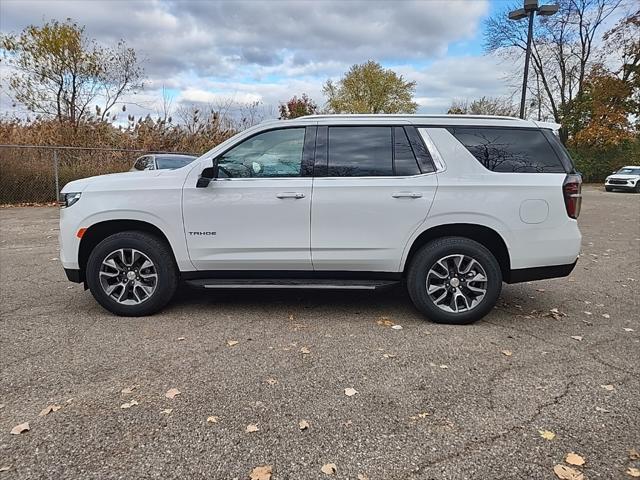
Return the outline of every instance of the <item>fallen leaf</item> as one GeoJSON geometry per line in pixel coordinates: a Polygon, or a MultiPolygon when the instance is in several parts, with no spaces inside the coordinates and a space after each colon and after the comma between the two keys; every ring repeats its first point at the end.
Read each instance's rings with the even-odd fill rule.
{"type": "Polygon", "coordinates": [[[553,469],[554,472],[557,477],[562,480],[584,480],[584,477],[582,473],[570,467],[563,465],[555,465],[553,469]]]}
{"type": "Polygon", "coordinates": [[[210,416],[207,418],[207,422],[210,423],[217,423],[219,419],[219,417],[217,416],[210,416]]]}
{"type": "Polygon", "coordinates": [[[170,388],[165,394],[165,397],[172,399],[178,395],[182,394],[181,393],[178,389],[174,388],[170,388]]]}
{"type": "Polygon", "coordinates": [[[236,345],[240,342],[236,340],[227,340],[228,347],[229,346],[231,347],[236,345]]]}
{"type": "Polygon", "coordinates": [[[164,409],[160,412],[163,414],[171,414],[173,409],[171,408],[166,408],[168,409],[164,409]]]}
{"type": "Polygon", "coordinates": [[[622,329],[626,332],[634,332],[634,329],[630,328],[624,328],[622,329]]]}
{"type": "Polygon", "coordinates": [[[178,337],[177,340],[180,341],[184,341],[185,339],[185,337],[178,337]]]}
{"type": "Polygon", "coordinates": [[[385,353],[384,355],[383,353],[383,358],[395,358],[396,356],[395,354],[391,354],[385,353]]]}
{"type": "Polygon", "coordinates": [[[577,336],[577,335],[575,336],[571,336],[571,338],[577,341],[582,341],[583,339],[583,337],[581,336],[577,336]]]}
{"type": "Polygon", "coordinates": [[[631,448],[629,451],[629,459],[633,460],[637,460],[640,459],[640,452],[634,448],[631,448]]]}
{"type": "Polygon", "coordinates": [[[272,473],[272,467],[273,466],[269,465],[262,466],[256,467],[250,472],[250,480],[270,480],[272,473]]]}
{"type": "Polygon", "coordinates": [[[12,468],[9,466],[3,466],[1,467],[0,468],[0,472],[3,472],[8,471],[12,468]]]}
{"type": "Polygon", "coordinates": [[[381,319],[376,322],[378,325],[385,326],[391,326],[395,325],[395,323],[386,317],[381,317],[381,319]]]}
{"type": "Polygon", "coordinates": [[[547,440],[552,440],[555,438],[556,434],[553,432],[546,430],[539,430],[539,433],[541,437],[547,440]]]}
{"type": "Polygon", "coordinates": [[[322,466],[321,471],[327,475],[333,475],[337,472],[337,468],[335,464],[333,463],[329,463],[322,466]]]}
{"type": "Polygon", "coordinates": [[[39,413],[39,416],[45,416],[52,412],[54,412],[59,410],[63,407],[60,405],[55,405],[53,404],[48,406],[39,413]]]}
{"type": "Polygon", "coordinates": [[[601,387],[602,388],[608,391],[612,391],[616,388],[612,385],[609,384],[605,385],[600,385],[601,387]]]}
{"type": "Polygon", "coordinates": [[[305,419],[299,421],[299,429],[301,430],[305,430],[309,428],[310,426],[310,425],[305,419]]]}
{"type": "Polygon", "coordinates": [[[258,424],[248,424],[245,430],[248,434],[249,433],[257,432],[259,429],[257,425],[258,424]]]}
{"type": "Polygon", "coordinates": [[[25,432],[30,430],[29,424],[30,423],[26,422],[15,426],[10,432],[11,434],[16,435],[21,434],[25,432]]]}
{"type": "Polygon", "coordinates": [[[129,402],[122,404],[120,408],[125,409],[127,409],[132,408],[130,407],[140,404],[134,399],[129,402]]]}
{"type": "Polygon", "coordinates": [[[357,476],[357,480],[369,480],[369,477],[365,474],[358,474],[357,476]]]}
{"type": "Polygon", "coordinates": [[[133,392],[137,387],[137,385],[133,385],[133,386],[122,389],[121,392],[123,394],[132,394],[133,392]]]}
{"type": "Polygon", "coordinates": [[[400,325],[393,325],[391,328],[395,330],[401,330],[404,328],[400,325]]]}
{"type": "Polygon", "coordinates": [[[602,314],[602,317],[606,318],[604,319],[608,319],[610,318],[610,314],[604,313],[606,314],[602,314]]]}
{"type": "Polygon", "coordinates": [[[540,292],[545,292],[545,289],[541,288],[538,288],[537,291],[540,292]]]}
{"type": "Polygon", "coordinates": [[[350,388],[345,388],[344,392],[346,396],[350,396],[349,397],[353,396],[358,393],[354,388],[348,387],[350,388]]]}
{"type": "Polygon", "coordinates": [[[632,467],[629,467],[626,472],[626,474],[632,477],[636,478],[640,477],[640,469],[632,467]]]}
{"type": "Polygon", "coordinates": [[[512,356],[513,352],[509,350],[502,350],[502,352],[501,353],[506,356],[512,356]]]}
{"type": "Polygon", "coordinates": [[[584,311],[583,313],[590,316],[591,314],[592,316],[592,312],[588,311],[584,311]]]}
{"type": "Polygon", "coordinates": [[[595,410],[602,413],[610,413],[610,410],[600,407],[595,407],[595,410]]]}
{"type": "Polygon", "coordinates": [[[447,369],[449,368],[448,365],[443,364],[438,366],[442,369],[447,369]]]}
{"type": "Polygon", "coordinates": [[[306,347],[302,347],[300,350],[301,353],[304,354],[309,354],[312,352],[306,347]]]}
{"type": "Polygon", "coordinates": [[[545,316],[549,316],[555,319],[556,320],[558,320],[563,317],[566,316],[566,313],[562,312],[557,308],[554,308],[550,309],[549,313],[545,314],[545,316]]]}
{"type": "Polygon", "coordinates": [[[269,378],[265,381],[270,385],[274,385],[278,383],[278,381],[274,378],[269,378]]]}
{"type": "Polygon", "coordinates": [[[577,466],[581,466],[585,464],[585,462],[584,458],[577,454],[573,452],[571,452],[567,454],[565,458],[565,462],[571,465],[577,466]]]}

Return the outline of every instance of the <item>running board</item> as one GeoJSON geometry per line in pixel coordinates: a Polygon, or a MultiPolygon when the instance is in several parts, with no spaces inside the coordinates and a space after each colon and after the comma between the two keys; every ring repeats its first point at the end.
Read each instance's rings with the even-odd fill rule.
{"type": "Polygon", "coordinates": [[[285,278],[267,279],[205,279],[189,280],[185,283],[192,287],[210,289],[324,289],[347,290],[373,290],[390,287],[398,284],[400,281],[392,280],[370,280],[320,279],[289,279],[285,278]]]}

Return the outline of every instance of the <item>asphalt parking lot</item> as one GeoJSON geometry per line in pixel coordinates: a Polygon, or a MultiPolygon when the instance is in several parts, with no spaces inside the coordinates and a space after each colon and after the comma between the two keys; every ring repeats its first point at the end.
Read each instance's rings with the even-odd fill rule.
{"type": "Polygon", "coordinates": [[[640,194],[609,193],[587,186],[580,221],[584,238],[581,260],[569,278],[505,286],[498,307],[479,324],[459,327],[436,325],[422,319],[401,289],[372,293],[285,292],[205,293],[183,290],[165,312],[149,318],[117,318],[102,310],[81,286],[67,282],[57,257],[57,210],[53,208],[0,208],[0,478],[173,478],[248,479],[254,467],[271,466],[272,479],[555,479],[554,465],[567,465],[565,455],[575,451],[586,463],[572,467],[589,479],[633,478],[626,472],[640,465],[631,449],[640,450],[640,194]],[[27,421],[31,430],[13,436],[11,429],[27,421]],[[320,471],[327,464],[336,464],[334,478],[320,471]],[[62,407],[40,417],[40,412],[51,404],[62,407]],[[172,399],[164,395],[172,388],[181,392],[172,399]],[[358,392],[350,397],[344,394],[348,387],[358,392]],[[298,424],[303,419],[309,424],[303,431],[298,424]]]}

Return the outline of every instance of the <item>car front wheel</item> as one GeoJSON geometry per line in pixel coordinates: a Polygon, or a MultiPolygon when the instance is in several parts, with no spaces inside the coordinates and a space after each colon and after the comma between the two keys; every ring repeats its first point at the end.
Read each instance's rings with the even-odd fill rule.
{"type": "Polygon", "coordinates": [[[431,241],[420,249],[413,257],[407,273],[407,286],[410,297],[417,308],[428,318],[436,323],[467,324],[481,319],[493,308],[499,296],[502,285],[502,276],[499,264],[491,252],[481,244],[470,239],[461,237],[446,237],[431,241]]]}
{"type": "Polygon", "coordinates": [[[169,246],[156,236],[144,232],[134,231],[116,233],[101,242],[92,250],[87,263],[86,278],[90,291],[98,303],[112,313],[122,316],[141,316],[153,314],[165,306],[171,299],[177,287],[178,280],[177,269],[169,246]]]}

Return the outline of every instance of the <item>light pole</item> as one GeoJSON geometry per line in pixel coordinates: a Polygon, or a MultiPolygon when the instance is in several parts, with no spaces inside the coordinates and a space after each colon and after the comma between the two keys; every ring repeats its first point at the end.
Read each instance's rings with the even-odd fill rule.
{"type": "Polygon", "coordinates": [[[527,17],[529,19],[526,51],[523,83],[520,107],[520,118],[524,118],[529,65],[530,59],[534,17],[536,13],[543,16],[549,16],[555,14],[559,8],[557,4],[549,5],[538,5],[538,0],[524,0],[524,8],[519,9],[509,12],[509,20],[518,21],[527,17]]]}

